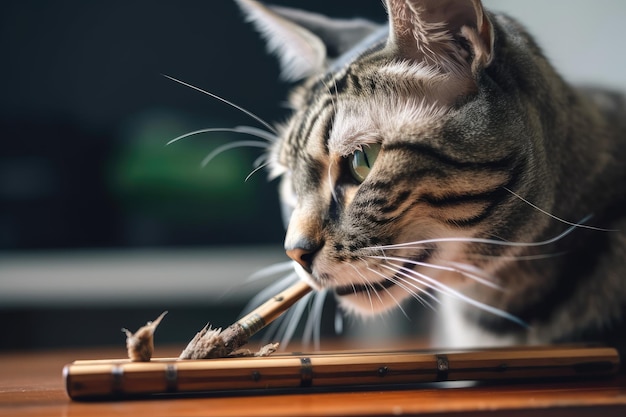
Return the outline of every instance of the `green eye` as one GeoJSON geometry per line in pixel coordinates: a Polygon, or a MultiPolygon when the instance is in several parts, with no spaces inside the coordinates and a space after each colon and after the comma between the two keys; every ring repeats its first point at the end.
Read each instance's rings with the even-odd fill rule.
{"type": "Polygon", "coordinates": [[[349,160],[351,172],[354,177],[359,183],[364,181],[370,172],[377,158],[381,148],[381,144],[372,144],[363,146],[363,149],[355,151],[354,153],[349,156],[349,160]]]}

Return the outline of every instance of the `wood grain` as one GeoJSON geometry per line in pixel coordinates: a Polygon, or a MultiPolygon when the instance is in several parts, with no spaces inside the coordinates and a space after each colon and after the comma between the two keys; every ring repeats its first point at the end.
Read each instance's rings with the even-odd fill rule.
{"type": "MultiPolygon", "coordinates": [[[[323,392],[264,394],[259,393],[233,396],[206,396],[183,398],[163,398],[117,402],[78,402],[70,400],[66,393],[61,372],[64,365],[74,360],[125,357],[124,346],[116,348],[23,353],[0,353],[0,416],[102,416],[106,415],[133,416],[283,416],[370,416],[379,415],[464,416],[514,417],[521,416],[582,416],[605,417],[626,415],[626,376],[622,375],[612,379],[508,384],[489,384],[474,386],[446,386],[420,385],[389,390],[377,388],[344,390],[337,388],[323,392]]],[[[180,347],[169,349],[157,348],[156,356],[175,356],[180,347]]]]}
{"type": "Polygon", "coordinates": [[[67,392],[73,399],[100,398],[116,398],[150,394],[213,392],[219,391],[230,394],[244,390],[290,389],[295,392],[316,388],[340,387],[345,389],[370,385],[376,385],[390,389],[389,385],[450,381],[480,381],[526,379],[610,377],[619,370],[619,355],[615,349],[603,347],[559,346],[527,347],[516,347],[459,351],[390,350],[369,351],[348,350],[333,352],[281,354],[263,358],[225,358],[205,360],[178,360],[170,358],[155,358],[150,362],[139,363],[128,360],[111,360],[75,361],[64,368],[67,392]]]}

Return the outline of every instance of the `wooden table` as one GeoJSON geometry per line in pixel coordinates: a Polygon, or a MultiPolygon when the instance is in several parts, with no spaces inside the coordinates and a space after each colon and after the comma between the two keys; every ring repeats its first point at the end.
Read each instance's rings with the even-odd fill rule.
{"type": "MultiPolygon", "coordinates": [[[[134,400],[111,402],[76,402],[68,399],[62,379],[62,368],[66,364],[78,359],[121,358],[125,356],[124,348],[107,348],[30,353],[0,353],[0,416],[98,416],[105,415],[152,416],[363,416],[409,415],[438,416],[508,416],[591,416],[595,417],[626,416],[626,375],[606,380],[495,384],[460,387],[413,386],[388,389],[368,389],[340,392],[310,392],[273,393],[224,396],[204,396],[134,400]]],[[[173,349],[157,349],[156,356],[173,356],[178,352],[173,349]]]]}

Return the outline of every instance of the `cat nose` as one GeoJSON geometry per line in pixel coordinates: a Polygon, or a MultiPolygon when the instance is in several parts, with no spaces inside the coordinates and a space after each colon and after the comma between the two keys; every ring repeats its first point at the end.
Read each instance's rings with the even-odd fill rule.
{"type": "Polygon", "coordinates": [[[286,248],[286,252],[287,256],[298,263],[302,266],[304,270],[311,274],[312,270],[312,265],[314,256],[318,249],[317,245],[307,241],[301,241],[292,248],[286,248]]]}
{"type": "Polygon", "coordinates": [[[312,270],[313,253],[307,250],[300,248],[294,248],[296,249],[287,250],[286,252],[288,257],[300,264],[303,268],[303,269],[311,274],[312,270]]]}

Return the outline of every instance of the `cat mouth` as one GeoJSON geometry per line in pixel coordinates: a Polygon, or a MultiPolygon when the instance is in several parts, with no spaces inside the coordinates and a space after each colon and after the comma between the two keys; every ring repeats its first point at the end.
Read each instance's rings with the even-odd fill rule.
{"type": "MultiPolygon", "coordinates": [[[[402,272],[398,272],[393,276],[377,282],[373,282],[365,284],[351,284],[334,288],[334,291],[337,296],[357,295],[361,293],[369,293],[373,292],[377,293],[385,291],[403,281],[402,272]]],[[[402,267],[404,271],[409,270],[413,270],[416,265],[416,262],[423,262],[429,255],[427,252],[422,255],[404,263],[402,267]]]]}
{"type": "Polygon", "coordinates": [[[334,291],[336,295],[341,296],[354,295],[365,292],[372,292],[370,291],[380,292],[385,290],[395,285],[396,285],[391,279],[387,279],[382,281],[368,284],[356,284],[339,287],[335,288],[334,291]]]}

